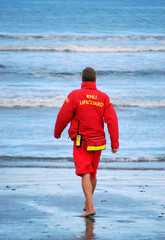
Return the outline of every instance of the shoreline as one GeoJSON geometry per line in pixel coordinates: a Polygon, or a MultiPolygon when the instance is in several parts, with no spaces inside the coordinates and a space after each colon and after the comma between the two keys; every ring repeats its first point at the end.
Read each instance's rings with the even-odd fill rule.
{"type": "MultiPolygon", "coordinates": [[[[0,159],[0,168],[38,168],[63,169],[75,169],[74,164],[74,162],[72,158],[56,159],[51,159],[43,158],[45,159],[39,158],[19,158],[16,157],[12,158],[9,157],[0,159]]],[[[162,158],[158,161],[151,160],[139,161],[113,161],[109,161],[109,159],[101,159],[99,165],[98,169],[101,170],[107,169],[108,170],[139,170],[144,171],[155,170],[164,171],[165,169],[165,162],[164,158],[162,158]]]]}
{"type": "Polygon", "coordinates": [[[34,240],[45,239],[65,239],[69,240],[88,239],[111,240],[142,239],[163,240],[165,235],[164,225],[165,221],[164,186],[165,175],[163,171],[157,170],[146,171],[140,170],[118,170],[98,169],[98,182],[94,196],[94,202],[96,213],[94,220],[79,217],[82,212],[84,198],[81,187],[81,178],[76,176],[73,168],[64,169],[64,168],[45,168],[38,167],[32,168],[24,167],[20,168],[16,167],[1,167],[0,172],[0,239],[25,240],[36,239],[34,240]]]}

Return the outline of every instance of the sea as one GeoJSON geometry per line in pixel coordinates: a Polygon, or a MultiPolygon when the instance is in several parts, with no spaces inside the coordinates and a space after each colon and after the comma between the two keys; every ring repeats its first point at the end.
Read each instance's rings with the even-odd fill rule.
{"type": "Polygon", "coordinates": [[[165,161],[165,51],[165,1],[161,0],[80,0],[24,0],[0,1],[0,114],[0,161],[7,161],[17,159],[22,162],[27,159],[31,160],[52,161],[58,166],[58,162],[65,163],[72,161],[72,142],[68,136],[68,125],[58,140],[54,138],[54,127],[57,115],[68,94],[73,90],[81,88],[81,74],[83,69],[89,66],[95,68],[97,75],[97,88],[109,95],[117,113],[119,122],[120,148],[116,154],[111,154],[111,145],[106,123],[105,128],[107,143],[106,149],[102,153],[101,161],[106,163],[115,161],[119,163],[125,161],[129,162],[140,161],[160,162],[165,161]]]}

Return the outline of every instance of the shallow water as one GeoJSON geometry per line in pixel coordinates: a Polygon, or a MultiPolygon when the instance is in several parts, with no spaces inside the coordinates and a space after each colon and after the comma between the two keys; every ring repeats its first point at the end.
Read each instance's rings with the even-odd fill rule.
{"type": "Polygon", "coordinates": [[[22,1],[18,0],[13,2],[6,1],[1,5],[0,38],[0,123],[0,156],[30,157],[65,158],[72,157],[72,142],[68,139],[67,128],[64,132],[61,139],[57,141],[53,137],[53,129],[57,114],[68,93],[81,86],[81,71],[87,66],[93,66],[97,72],[97,83],[98,89],[107,93],[110,97],[114,105],[119,119],[120,141],[120,151],[115,156],[111,154],[109,137],[106,128],[105,129],[108,141],[107,150],[102,153],[102,158],[131,159],[140,159],[157,160],[165,156],[164,145],[165,141],[164,136],[165,101],[164,96],[165,89],[164,80],[165,73],[164,68],[165,59],[164,55],[165,47],[165,40],[163,14],[165,10],[165,4],[161,1],[151,1],[149,6],[145,1],[130,4],[130,1],[106,1],[101,2],[78,1],[69,0],[64,3],[60,1],[22,1]]]}

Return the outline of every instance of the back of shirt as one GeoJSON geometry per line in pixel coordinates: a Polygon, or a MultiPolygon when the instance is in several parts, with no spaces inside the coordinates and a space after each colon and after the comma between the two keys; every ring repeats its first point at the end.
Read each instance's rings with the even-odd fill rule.
{"type": "Polygon", "coordinates": [[[110,134],[111,138],[111,143],[113,142],[112,146],[118,148],[118,125],[117,116],[109,97],[104,93],[98,90],[97,90],[95,82],[83,82],[80,90],[75,90],[70,93],[66,99],[58,115],[56,123],[55,128],[54,136],[58,138],[61,134],[64,129],[71,120],[71,124],[69,130],[69,136],[73,141],[76,137],[77,133],[82,134],[84,138],[92,136],[105,136],[104,127],[104,122],[106,122],[108,126],[108,130],[110,134]],[[77,129],[79,124],[79,130],[77,129]]]}
{"type": "Polygon", "coordinates": [[[75,104],[76,102],[74,115],[72,119],[71,124],[69,131],[69,135],[71,136],[73,135],[75,131],[75,127],[78,127],[78,120],[79,122],[79,133],[83,135],[84,137],[105,135],[104,130],[104,122],[103,122],[105,106],[105,95],[96,89],[82,88],[82,89],[74,91],[69,97],[74,98],[73,102],[74,100],[75,104]]]}

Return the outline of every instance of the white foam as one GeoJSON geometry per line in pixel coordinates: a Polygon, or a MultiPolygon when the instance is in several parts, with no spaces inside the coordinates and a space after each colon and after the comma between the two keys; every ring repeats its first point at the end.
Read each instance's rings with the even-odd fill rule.
{"type": "Polygon", "coordinates": [[[123,157],[117,158],[101,158],[101,162],[158,162],[165,161],[165,157],[139,157],[135,156],[133,157],[125,157],[121,158],[123,157]]]}
{"type": "Polygon", "coordinates": [[[64,101],[66,96],[47,96],[43,97],[37,96],[20,96],[16,97],[11,97],[13,98],[8,97],[4,97],[1,99],[0,100],[0,107],[12,108],[21,107],[19,108],[34,107],[58,107],[56,108],[61,107],[64,101]]]}
{"type": "Polygon", "coordinates": [[[162,101],[113,101],[113,103],[115,106],[124,107],[144,107],[142,108],[149,107],[165,107],[165,100],[160,100],[162,101]]]}
{"type": "Polygon", "coordinates": [[[100,46],[84,46],[70,45],[68,46],[56,46],[52,47],[38,46],[16,46],[18,47],[12,46],[2,46],[0,47],[0,51],[47,51],[66,52],[97,52],[95,53],[110,52],[114,53],[123,52],[139,52],[158,51],[165,51],[165,47],[161,46],[139,46],[135,47],[125,46],[115,46],[117,47],[104,46],[98,47],[100,46]]]}
{"type": "MultiPolygon", "coordinates": [[[[12,108],[21,107],[19,108],[34,107],[53,107],[60,108],[62,105],[66,97],[67,96],[62,95],[58,96],[49,95],[51,96],[26,96],[8,97],[3,96],[0,100],[0,107],[12,108]]],[[[113,103],[114,106],[121,107],[139,107],[143,108],[150,107],[165,107],[165,100],[157,101],[120,101],[114,100],[113,103]]]]}

